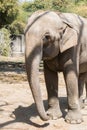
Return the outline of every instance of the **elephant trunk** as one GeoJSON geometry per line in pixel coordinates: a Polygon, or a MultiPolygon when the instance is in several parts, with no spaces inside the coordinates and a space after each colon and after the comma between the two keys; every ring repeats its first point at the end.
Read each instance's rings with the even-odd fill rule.
{"type": "Polygon", "coordinates": [[[42,56],[42,52],[41,45],[35,46],[32,50],[31,47],[29,52],[29,45],[27,46],[26,44],[26,59],[25,57],[26,61],[26,65],[27,75],[29,83],[32,93],[34,100],[35,101],[38,112],[42,120],[48,120],[49,118],[46,113],[45,110],[44,105],[42,99],[40,88],[39,77],[39,66],[42,56]]]}

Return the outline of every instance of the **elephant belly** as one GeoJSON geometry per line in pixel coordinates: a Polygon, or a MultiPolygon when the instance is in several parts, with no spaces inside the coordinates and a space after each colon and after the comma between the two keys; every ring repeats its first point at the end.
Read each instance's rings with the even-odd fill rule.
{"type": "Polygon", "coordinates": [[[80,69],[79,67],[80,73],[83,73],[87,72],[87,62],[85,63],[80,64],[80,69]]]}
{"type": "Polygon", "coordinates": [[[80,65],[80,73],[82,73],[87,72],[87,51],[83,51],[80,56],[80,63],[79,61],[80,65]]]}
{"type": "Polygon", "coordinates": [[[87,83],[87,72],[80,74],[80,78],[82,82],[83,81],[87,83]]]}

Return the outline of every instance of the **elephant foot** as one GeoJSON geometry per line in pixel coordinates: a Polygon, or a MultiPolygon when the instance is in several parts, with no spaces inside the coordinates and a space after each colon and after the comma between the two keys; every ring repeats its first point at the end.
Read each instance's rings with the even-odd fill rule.
{"type": "Polygon", "coordinates": [[[49,119],[55,120],[61,117],[62,117],[62,113],[60,109],[58,108],[60,107],[50,107],[47,112],[47,115],[51,118],[49,119]]]}
{"type": "Polygon", "coordinates": [[[72,124],[81,124],[79,123],[83,122],[82,116],[80,112],[81,111],[75,110],[69,110],[69,111],[66,116],[65,119],[66,122],[72,124]]]}

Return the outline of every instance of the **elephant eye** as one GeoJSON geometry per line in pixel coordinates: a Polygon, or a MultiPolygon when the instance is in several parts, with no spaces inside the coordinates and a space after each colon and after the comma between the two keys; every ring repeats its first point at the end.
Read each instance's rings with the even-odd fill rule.
{"type": "Polygon", "coordinates": [[[46,35],[45,37],[48,42],[51,38],[50,35],[46,35]]]}
{"type": "Polygon", "coordinates": [[[44,43],[48,43],[51,42],[52,39],[48,31],[46,34],[45,32],[45,35],[43,37],[43,41],[44,43]]]}

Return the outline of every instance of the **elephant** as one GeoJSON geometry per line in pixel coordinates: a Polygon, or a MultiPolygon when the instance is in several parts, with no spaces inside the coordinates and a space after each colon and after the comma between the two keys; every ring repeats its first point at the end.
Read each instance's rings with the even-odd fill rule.
{"type": "Polygon", "coordinates": [[[81,105],[81,107],[83,107],[84,108],[86,104],[87,106],[87,73],[83,73],[79,75],[79,80],[78,84],[79,82],[78,88],[79,86],[79,97],[81,105]],[[84,100],[83,94],[84,86],[85,88],[85,98],[84,100]]]}
{"type": "Polygon", "coordinates": [[[61,118],[62,114],[59,103],[58,92],[58,74],[59,72],[63,72],[65,82],[66,86],[67,96],[68,107],[68,111],[65,117],[65,121],[72,124],[78,124],[82,122],[83,120],[81,112],[79,100],[78,83],[78,78],[80,73],[84,73],[87,72],[87,20],[84,18],[76,14],[51,11],[37,11],[32,14],[28,20],[28,22],[25,29],[25,60],[27,76],[30,87],[34,100],[35,101],[38,113],[42,120],[56,119],[61,118]],[[47,92],[48,104],[48,109],[46,112],[43,102],[40,88],[39,73],[39,65],[41,60],[43,60],[44,68],[44,75],[47,92]]]}

